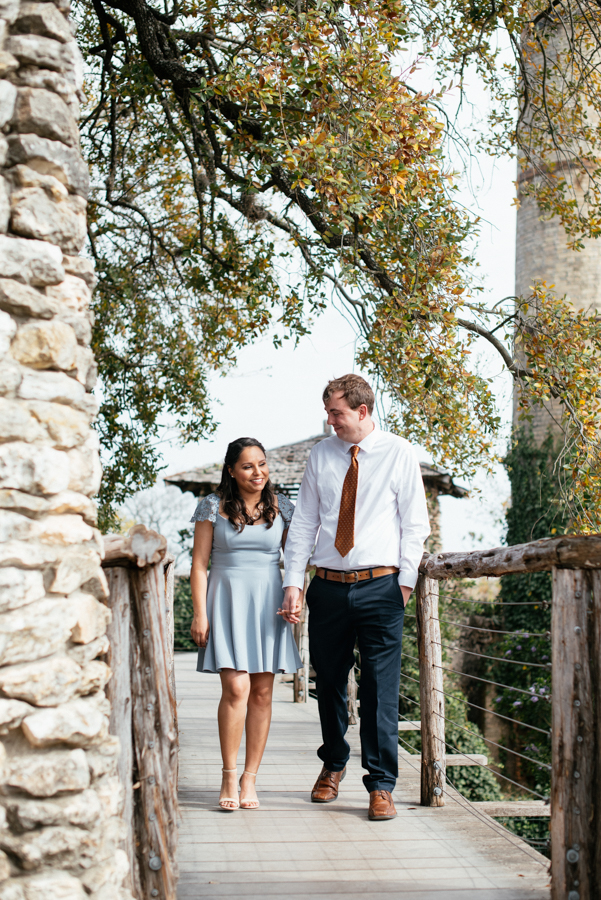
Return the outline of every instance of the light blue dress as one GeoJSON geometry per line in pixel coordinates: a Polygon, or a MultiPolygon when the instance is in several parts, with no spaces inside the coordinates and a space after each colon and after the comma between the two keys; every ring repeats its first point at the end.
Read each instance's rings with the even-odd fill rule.
{"type": "Polygon", "coordinates": [[[249,672],[294,673],[302,664],[290,626],[276,613],[283,600],[282,579],[279,564],[283,532],[289,525],[295,508],[287,497],[278,493],[279,514],[269,529],[265,523],[246,525],[241,533],[219,513],[219,496],[213,493],[200,501],[191,522],[211,520],[214,530],[207,593],[207,612],[210,628],[207,648],[199,648],[197,671],[213,673],[225,668],[249,672]]]}

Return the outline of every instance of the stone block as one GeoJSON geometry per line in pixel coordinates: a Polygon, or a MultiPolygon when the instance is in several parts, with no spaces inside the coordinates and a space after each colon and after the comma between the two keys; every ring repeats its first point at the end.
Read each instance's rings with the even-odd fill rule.
{"type": "Polygon", "coordinates": [[[6,696],[25,701],[38,707],[54,706],[71,700],[76,694],[81,683],[83,673],[81,667],[71,656],[60,654],[37,662],[0,668],[0,688],[6,696]]]}
{"type": "MultiPolygon", "coordinates": [[[[95,539],[94,529],[85,523],[79,515],[67,514],[54,514],[38,520],[33,523],[33,528],[31,533],[33,538],[45,544],[53,544],[63,546],[86,543],[95,539]]],[[[2,522],[0,510],[0,524],[2,522]]]]}
{"type": "Polygon", "coordinates": [[[0,355],[3,356],[9,352],[12,340],[16,333],[17,327],[15,322],[6,312],[0,311],[0,355]]]}
{"type": "Polygon", "coordinates": [[[51,826],[19,836],[6,831],[0,834],[0,847],[17,857],[23,869],[29,871],[39,868],[44,864],[52,865],[57,857],[72,856],[78,851],[90,846],[92,842],[91,836],[88,832],[78,828],[70,827],[51,826]]]}
{"type": "Polygon", "coordinates": [[[49,590],[54,593],[69,594],[78,590],[83,583],[96,576],[100,566],[100,554],[92,549],[78,548],[70,548],[64,554],[56,571],[55,577],[49,590]]]}
{"type": "Polygon", "coordinates": [[[71,637],[74,643],[87,644],[103,635],[106,631],[106,627],[111,620],[111,610],[91,595],[81,592],[71,593],[68,599],[74,604],[74,613],[77,617],[77,623],[72,631],[71,637]]]}
{"type": "Polygon", "coordinates": [[[0,177],[0,233],[4,234],[7,232],[10,218],[10,203],[8,187],[5,179],[0,177]]]}
{"type": "Polygon", "coordinates": [[[77,699],[59,706],[37,711],[23,722],[22,729],[27,739],[33,746],[42,748],[62,743],[75,747],[91,747],[108,732],[108,720],[93,704],[83,699],[77,699]]]}
{"type": "Polygon", "coordinates": [[[38,369],[46,369],[53,368],[69,371],[75,367],[76,355],[78,348],[75,332],[66,323],[56,320],[49,321],[39,320],[20,326],[11,346],[11,355],[23,365],[38,369]]]}
{"type": "Polygon", "coordinates": [[[27,87],[44,89],[52,91],[60,95],[68,107],[73,117],[77,122],[80,115],[79,101],[72,80],[67,80],[59,72],[28,66],[21,66],[16,74],[10,79],[19,87],[27,87]]]}
{"type": "Polygon", "coordinates": [[[30,571],[11,567],[0,568],[0,613],[5,612],[22,607],[41,599],[45,596],[42,572],[34,570],[30,571]]]}
{"type": "MultiPolygon", "coordinates": [[[[94,659],[88,663],[83,667],[81,680],[78,689],[78,694],[84,696],[93,692],[103,690],[110,679],[111,675],[111,670],[107,664],[99,660],[94,659]]],[[[99,641],[99,638],[94,639],[99,641]]]]}
{"type": "Polygon", "coordinates": [[[124,880],[128,876],[130,868],[126,854],[121,850],[116,850],[111,859],[89,869],[82,875],[82,882],[87,890],[96,897],[97,893],[106,888],[112,890],[113,894],[107,893],[107,897],[115,897],[124,880]]]}
{"type": "Polygon", "coordinates": [[[30,240],[0,235],[0,277],[13,278],[28,284],[42,286],[58,284],[64,280],[65,274],[62,264],[62,251],[57,247],[44,241],[30,240]]]}
{"type": "Polygon", "coordinates": [[[22,831],[31,830],[39,826],[56,826],[73,825],[85,828],[89,828],[98,823],[102,810],[102,804],[96,790],[88,789],[78,794],[49,800],[24,798],[17,796],[12,796],[6,799],[5,803],[9,821],[15,830],[22,831]]]}
{"type": "Polygon", "coordinates": [[[16,20],[19,10],[19,0],[0,0],[0,18],[4,20],[9,24],[11,24],[16,20]]]}
{"type": "Polygon", "coordinates": [[[0,882],[4,882],[10,877],[11,871],[11,867],[9,859],[7,855],[2,851],[0,851],[0,882]]]}
{"type": "Polygon", "coordinates": [[[33,542],[25,544],[16,540],[12,540],[0,545],[0,567],[20,567],[26,569],[34,569],[40,567],[45,567],[53,564],[58,565],[61,553],[58,548],[33,542]]]}
{"type": "Polygon", "coordinates": [[[25,718],[35,711],[34,707],[20,700],[0,698],[0,735],[4,735],[8,734],[10,730],[19,727],[25,718]]]}
{"type": "Polygon", "coordinates": [[[0,80],[0,128],[3,128],[12,118],[14,113],[17,96],[17,89],[10,81],[0,80]]]}
{"type": "Polygon", "coordinates": [[[64,51],[63,55],[66,61],[67,66],[63,74],[72,84],[76,91],[82,91],[84,79],[84,64],[82,55],[77,43],[74,39],[64,45],[64,51]]]}
{"type": "Polygon", "coordinates": [[[98,492],[102,476],[102,469],[96,448],[92,445],[87,453],[85,446],[68,451],[67,455],[69,459],[70,473],[69,489],[92,496],[98,492]]]}
{"type": "Polygon", "coordinates": [[[11,206],[10,227],[13,232],[32,238],[52,242],[68,252],[78,252],[83,246],[86,235],[86,202],[77,195],[68,196],[59,202],[54,201],[45,190],[38,188],[25,188],[11,195],[11,206]]]}
{"type": "Polygon", "coordinates": [[[47,512],[50,514],[63,514],[65,513],[81,515],[89,525],[95,526],[97,522],[97,508],[93,500],[82,494],[71,491],[65,491],[53,497],[47,501],[47,512]]]}
{"type": "Polygon", "coordinates": [[[68,274],[62,282],[48,289],[47,294],[63,310],[67,308],[77,312],[87,311],[91,298],[91,292],[87,284],[82,278],[68,274]]]}
{"type": "MultiPolygon", "coordinates": [[[[64,404],[39,401],[31,401],[26,404],[26,408],[47,432],[58,449],[71,449],[84,443],[89,435],[89,426],[88,417],[82,413],[64,404]]],[[[68,492],[65,496],[66,501],[70,496],[74,501],[73,492],[68,492]]],[[[53,505],[53,511],[59,512],[58,505],[53,505]]],[[[70,508],[64,511],[72,511],[70,508]]]]}
{"type": "Polygon", "coordinates": [[[9,76],[19,68],[19,62],[12,54],[4,50],[0,50],[0,77],[5,78],[9,76]]]}
{"type": "Polygon", "coordinates": [[[25,888],[25,900],[72,900],[87,900],[86,895],[78,879],[63,872],[49,872],[42,875],[28,879],[25,888]]]}
{"type": "Polygon", "coordinates": [[[81,346],[88,347],[91,342],[92,334],[92,326],[93,318],[92,313],[89,309],[82,312],[71,311],[67,308],[59,311],[57,318],[69,325],[74,331],[78,342],[81,346]]]}
{"type": "Polygon", "coordinates": [[[90,260],[79,256],[65,256],[63,260],[63,265],[66,272],[79,278],[84,280],[92,292],[96,286],[97,280],[94,263],[90,260]]]}
{"type": "Polygon", "coordinates": [[[75,406],[79,410],[86,412],[89,407],[84,387],[75,379],[63,373],[47,371],[41,373],[23,370],[23,376],[19,388],[19,396],[25,400],[38,400],[46,402],[52,402],[75,406]]]}
{"type": "MultiPolygon", "coordinates": [[[[48,447],[28,444],[24,442],[13,442],[0,445],[0,488],[10,488],[35,494],[56,494],[68,488],[70,476],[68,458],[66,454],[48,447]]],[[[47,377],[55,373],[45,373],[47,377]]]]}
{"type": "Polygon", "coordinates": [[[118,777],[112,776],[104,776],[94,781],[94,789],[101,805],[104,819],[108,819],[122,814],[123,809],[124,789],[118,777]]]}
{"type": "Polygon", "coordinates": [[[87,347],[78,346],[76,351],[75,362],[75,368],[77,380],[84,385],[87,391],[92,391],[97,381],[98,370],[93,351],[87,347]]]}
{"type": "Polygon", "coordinates": [[[25,542],[33,540],[37,537],[36,530],[36,522],[30,518],[11,510],[0,510],[0,543],[5,543],[11,540],[25,541],[25,542]]]}
{"type": "Polygon", "coordinates": [[[69,638],[76,619],[72,607],[65,601],[43,599],[6,613],[0,617],[0,665],[3,666],[37,660],[51,655],[62,649],[69,638]]]}
{"type": "Polygon", "coordinates": [[[31,796],[40,797],[50,797],[62,792],[82,791],[88,788],[90,783],[90,771],[85,751],[79,748],[73,750],[38,752],[27,754],[22,753],[6,761],[4,781],[10,787],[18,788],[31,796]]]}
{"type": "Polygon", "coordinates": [[[65,44],[50,38],[32,34],[22,35],[17,34],[10,36],[6,42],[6,50],[14,56],[23,65],[28,65],[62,72],[67,67],[71,68],[73,64],[72,59],[72,52],[69,44],[65,44]]]}
{"type": "Polygon", "coordinates": [[[60,306],[42,292],[30,286],[11,279],[0,279],[0,309],[15,315],[26,318],[30,317],[46,319],[50,319],[60,310],[60,306]]]}
{"type": "Polygon", "coordinates": [[[0,395],[13,397],[22,379],[22,369],[17,363],[9,359],[0,360],[0,395]]]}
{"type": "Polygon", "coordinates": [[[26,2],[21,4],[16,20],[12,29],[12,33],[35,34],[66,43],[72,40],[73,36],[65,18],[52,3],[44,2],[40,3],[26,2]]]}
{"type": "MultiPolygon", "coordinates": [[[[33,133],[43,137],[63,143],[76,148],[79,142],[77,125],[64,101],[54,92],[39,88],[23,87],[17,90],[16,104],[13,100],[14,111],[11,123],[14,131],[27,134],[33,133]]],[[[0,121],[2,114],[2,90],[0,81],[0,121]]]]}
{"type": "Polygon", "coordinates": [[[109,589],[107,580],[105,575],[103,569],[99,568],[96,576],[82,585],[82,591],[91,594],[101,601],[106,601],[109,596],[109,589]]]}
{"type": "Polygon", "coordinates": [[[71,191],[86,199],[89,192],[89,174],[87,166],[76,149],[70,148],[59,142],[43,138],[35,134],[8,135],[8,151],[7,160],[10,165],[25,163],[42,174],[49,174],[55,177],[71,191]]]}
{"type": "Polygon", "coordinates": [[[9,509],[31,517],[35,517],[47,511],[47,501],[43,498],[12,489],[0,489],[0,509],[9,509]]]}
{"type": "Polygon", "coordinates": [[[0,441],[19,440],[30,443],[45,436],[45,431],[30,412],[25,408],[23,404],[16,401],[0,398],[0,441]]]}
{"type": "Polygon", "coordinates": [[[71,645],[67,650],[69,656],[81,666],[84,667],[90,662],[96,659],[96,657],[107,653],[109,649],[109,641],[107,635],[103,635],[86,645],[71,645]]]}
{"type": "Polygon", "coordinates": [[[96,748],[86,751],[86,757],[93,780],[107,776],[114,777],[118,775],[118,760],[120,752],[120,743],[118,737],[110,734],[104,742],[96,748]]]}

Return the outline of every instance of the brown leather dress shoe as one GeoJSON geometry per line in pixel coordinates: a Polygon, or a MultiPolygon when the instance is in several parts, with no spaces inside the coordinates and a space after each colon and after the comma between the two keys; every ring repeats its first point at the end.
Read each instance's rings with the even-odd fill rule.
{"type": "Polygon", "coordinates": [[[346,774],[346,768],[339,772],[332,772],[323,767],[311,793],[311,798],[312,802],[321,803],[328,803],[334,801],[337,797],[340,783],[344,778],[346,774]]]}
{"type": "Polygon", "coordinates": [[[374,790],[370,794],[369,819],[373,821],[391,819],[397,816],[391,793],[385,790],[374,790]]]}

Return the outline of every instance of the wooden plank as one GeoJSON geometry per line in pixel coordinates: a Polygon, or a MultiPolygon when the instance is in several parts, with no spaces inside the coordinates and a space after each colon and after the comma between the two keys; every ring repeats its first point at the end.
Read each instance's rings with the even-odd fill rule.
{"type": "Polygon", "coordinates": [[[439,553],[434,555],[425,554],[420,567],[420,572],[430,578],[439,579],[466,577],[499,576],[511,573],[534,572],[549,570],[553,567],[593,569],[601,567],[601,536],[591,535],[587,536],[566,536],[544,539],[524,544],[496,548],[484,551],[439,553]]]}
{"type": "Polygon", "coordinates": [[[416,589],[416,617],[420,678],[420,704],[422,755],[421,760],[421,806],[441,807],[445,805],[444,793],[445,785],[445,713],[443,687],[442,652],[440,630],[438,596],[438,582],[420,574],[416,589]]]}
{"type": "Polygon", "coordinates": [[[121,816],[127,830],[123,848],[130,862],[130,881],[129,888],[136,898],[141,896],[141,889],[133,824],[133,781],[132,702],[130,672],[130,589],[128,568],[114,567],[106,571],[109,593],[106,604],[111,610],[112,618],[107,628],[107,636],[109,640],[109,649],[105,659],[112,673],[106,688],[106,693],[111,705],[109,732],[120,739],[120,751],[118,762],[118,777],[123,789],[123,806],[121,816]]]}
{"type": "Polygon", "coordinates": [[[132,620],[131,639],[132,644],[131,673],[133,704],[134,749],[138,784],[135,807],[135,824],[138,843],[138,857],[142,890],[140,897],[157,897],[161,900],[175,900],[177,879],[176,851],[177,843],[177,734],[175,728],[175,701],[170,689],[165,610],[165,581],[163,565],[159,564],[131,571],[132,620]]]}
{"type": "Polygon", "coordinates": [[[399,731],[412,731],[421,730],[421,720],[403,720],[399,721],[398,728],[399,731]]]}
{"type": "Polygon", "coordinates": [[[599,900],[593,889],[596,877],[592,870],[595,856],[592,831],[595,765],[595,724],[593,718],[590,626],[591,593],[588,575],[584,571],[554,568],[553,575],[552,634],[552,767],[551,812],[552,900],[566,900],[571,892],[577,892],[579,900],[599,900]]]}
{"type": "Polygon", "coordinates": [[[481,811],[492,817],[513,817],[517,816],[530,817],[550,817],[550,806],[544,801],[472,801],[472,805],[481,811]]]}

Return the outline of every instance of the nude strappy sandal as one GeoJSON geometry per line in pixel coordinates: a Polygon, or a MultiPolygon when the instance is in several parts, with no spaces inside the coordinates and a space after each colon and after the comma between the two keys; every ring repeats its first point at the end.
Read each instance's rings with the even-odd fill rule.
{"type": "MultiPolygon", "coordinates": [[[[220,797],[218,803],[219,807],[225,811],[232,812],[240,807],[239,798],[220,797]],[[235,804],[232,806],[224,806],[224,803],[230,803],[235,804]]],[[[233,772],[237,773],[237,769],[230,770],[226,770],[222,768],[222,773],[226,773],[229,774],[233,772]]]]}
{"type": "MultiPolygon", "coordinates": [[[[252,810],[259,809],[260,803],[258,799],[256,800],[240,800],[240,809],[252,810]]],[[[243,774],[249,775],[256,779],[258,773],[253,773],[247,770],[244,770],[243,774]]],[[[241,786],[241,778],[240,780],[240,788],[241,786]]]]}

